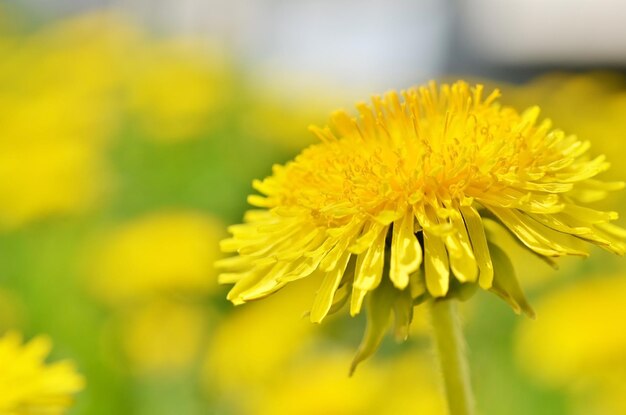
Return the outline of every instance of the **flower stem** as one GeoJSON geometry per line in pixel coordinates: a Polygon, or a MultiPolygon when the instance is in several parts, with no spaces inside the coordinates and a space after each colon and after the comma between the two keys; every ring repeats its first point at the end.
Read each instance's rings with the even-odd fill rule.
{"type": "Polygon", "coordinates": [[[469,368],[465,352],[465,345],[455,300],[436,300],[432,302],[431,311],[431,317],[433,328],[436,348],[441,368],[450,415],[473,415],[475,405],[469,375],[469,368]]]}

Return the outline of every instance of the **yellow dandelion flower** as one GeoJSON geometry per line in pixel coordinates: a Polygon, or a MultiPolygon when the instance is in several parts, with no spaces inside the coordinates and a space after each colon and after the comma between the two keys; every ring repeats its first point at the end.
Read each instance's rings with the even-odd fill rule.
{"type": "Polygon", "coordinates": [[[15,39],[15,45],[2,53],[2,64],[0,68],[0,185],[0,228],[12,229],[49,216],[81,214],[94,208],[103,200],[110,188],[110,176],[106,159],[108,142],[116,130],[119,118],[118,99],[122,68],[135,37],[131,28],[107,13],[95,13],[55,23],[28,37],[15,39]]]}
{"type": "Polygon", "coordinates": [[[432,415],[443,415],[447,413],[443,396],[434,379],[435,369],[432,363],[423,357],[403,356],[396,361],[377,361],[363,371],[357,379],[345,378],[345,360],[350,357],[346,350],[338,350],[327,356],[318,355],[304,360],[290,370],[277,373],[269,384],[256,386],[264,391],[251,410],[241,412],[263,415],[288,415],[296,413],[302,415],[330,414],[379,415],[393,415],[401,413],[420,413],[432,415]],[[414,376],[417,371],[431,376],[414,376]]]}
{"type": "Polygon", "coordinates": [[[355,118],[340,110],[332,115],[332,128],[310,127],[322,142],[311,146],[286,165],[274,165],[272,176],[252,184],[262,195],[250,195],[248,202],[259,209],[247,211],[243,223],[229,227],[232,237],[221,242],[222,250],[238,254],[217,263],[225,271],[219,276],[220,283],[235,283],[227,298],[237,305],[271,294],[292,281],[318,273],[324,276],[311,308],[311,321],[320,323],[326,315],[348,302],[351,316],[359,313],[367,296],[368,328],[355,363],[374,352],[393,313],[399,338],[406,337],[413,307],[428,298],[464,297],[478,286],[501,296],[518,312],[534,313],[524,298],[510,261],[502,249],[492,243],[490,234],[485,232],[484,222],[493,222],[498,229],[510,231],[528,249],[543,258],[586,254],[585,241],[619,254],[626,252],[626,231],[610,223],[618,214],[599,211],[580,205],[591,196],[623,187],[623,183],[604,183],[593,178],[610,167],[604,156],[588,158],[589,143],[552,127],[549,120],[539,121],[539,107],[532,107],[522,112],[497,104],[498,90],[484,96],[483,86],[459,83],[423,86],[373,97],[371,104],[357,104],[359,115],[355,118]]]}
{"type": "Polygon", "coordinates": [[[224,396],[238,396],[242,388],[246,388],[248,400],[253,401],[258,393],[257,386],[268,384],[277,372],[283,372],[292,364],[294,357],[300,355],[302,350],[309,348],[314,337],[311,325],[300,317],[306,309],[302,299],[311,299],[315,281],[303,280],[291,285],[282,292],[260,304],[252,304],[248,307],[236,311],[213,330],[204,365],[205,383],[212,389],[224,396]],[[268,330],[273,334],[269,337],[268,330]]]}
{"type": "Polygon", "coordinates": [[[578,399],[574,400],[571,413],[574,415],[594,415],[617,414],[622,414],[626,413],[626,399],[624,399],[626,392],[626,372],[622,367],[622,371],[610,381],[601,383],[589,394],[584,394],[578,399]]]}
{"type": "Polygon", "coordinates": [[[202,133],[215,127],[223,117],[221,112],[227,101],[227,91],[231,82],[227,59],[218,48],[198,39],[188,38],[178,38],[149,45],[131,62],[131,74],[128,80],[128,103],[130,111],[136,116],[138,125],[147,138],[166,143],[174,143],[198,138],[202,133]]]}
{"type": "Polygon", "coordinates": [[[179,211],[161,211],[146,215],[112,229],[95,242],[86,265],[93,291],[97,296],[114,305],[127,304],[174,293],[208,293],[218,286],[209,277],[215,274],[213,262],[221,256],[216,246],[223,234],[221,226],[217,220],[212,217],[193,212],[179,211]]]}
{"type": "Polygon", "coordinates": [[[528,374],[545,386],[565,390],[571,403],[571,414],[626,414],[626,402],[623,397],[626,392],[626,333],[623,322],[626,318],[626,310],[623,305],[626,289],[624,273],[615,275],[592,278],[568,286],[539,300],[537,308],[542,318],[532,324],[524,322],[518,327],[515,343],[519,365],[528,374]]]}
{"type": "Polygon", "coordinates": [[[527,372],[543,382],[554,387],[577,387],[579,383],[600,382],[619,374],[622,381],[626,381],[626,330],[620,325],[626,318],[626,309],[623,305],[623,300],[626,295],[626,281],[623,274],[609,277],[595,278],[577,283],[542,299],[537,305],[542,318],[532,324],[522,323],[517,331],[516,348],[520,364],[527,372]],[[542,347],[532,347],[540,343],[542,347]]]}
{"type": "Polygon", "coordinates": [[[21,336],[15,332],[9,332],[0,338],[0,413],[15,415],[48,414],[52,415],[61,414],[72,404],[72,395],[84,388],[84,379],[75,370],[74,365],[68,361],[63,361],[48,365],[44,361],[51,349],[51,340],[44,336],[38,337],[23,345],[21,336]]]}
{"type": "Polygon", "coordinates": [[[312,300],[317,279],[313,278],[295,282],[262,303],[258,302],[237,310],[215,329],[211,337],[203,370],[205,389],[218,400],[219,404],[239,414],[317,414],[321,413],[344,414],[395,414],[405,412],[409,409],[427,414],[444,414],[444,400],[432,375],[415,378],[414,373],[434,373],[434,366],[425,355],[409,353],[390,360],[376,360],[362,371],[356,379],[345,378],[345,362],[350,352],[343,347],[333,347],[329,356],[323,350],[329,351],[325,339],[316,335],[312,325],[300,318],[308,300],[312,300]],[[244,393],[246,400],[240,399],[244,393]]]}
{"type": "Polygon", "coordinates": [[[197,356],[205,335],[205,329],[208,323],[206,316],[206,310],[199,306],[188,304],[182,304],[167,300],[155,300],[150,303],[141,307],[128,310],[121,315],[120,328],[122,346],[134,371],[140,375],[157,375],[178,373],[189,369],[197,356]]]}

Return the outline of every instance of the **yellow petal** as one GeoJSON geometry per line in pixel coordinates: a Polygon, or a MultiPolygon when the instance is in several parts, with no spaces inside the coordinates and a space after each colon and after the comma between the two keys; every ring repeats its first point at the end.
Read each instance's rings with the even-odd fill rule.
{"type": "Polygon", "coordinates": [[[461,282],[475,282],[478,276],[478,269],[475,257],[473,252],[471,243],[467,232],[465,223],[461,215],[458,211],[449,218],[454,228],[455,232],[449,235],[449,239],[453,234],[458,248],[455,255],[449,249],[449,254],[450,267],[456,278],[461,282]]]}
{"type": "Polygon", "coordinates": [[[334,295],[341,281],[351,255],[349,252],[345,252],[336,267],[325,275],[319,290],[316,295],[311,309],[310,318],[311,322],[320,323],[327,314],[330,309],[333,302],[334,295]]]}
{"type": "Polygon", "coordinates": [[[243,301],[248,301],[264,297],[276,291],[280,288],[285,285],[286,282],[281,281],[280,278],[287,273],[294,264],[287,262],[278,262],[265,273],[263,275],[261,279],[248,289],[241,292],[239,296],[243,301]]]}
{"type": "Polygon", "coordinates": [[[362,307],[363,300],[369,291],[367,290],[352,286],[352,292],[350,302],[350,315],[353,317],[359,314],[362,307]]]}
{"type": "Polygon", "coordinates": [[[424,259],[426,286],[428,290],[433,297],[441,297],[447,294],[449,287],[449,268],[448,255],[444,243],[440,237],[433,233],[425,226],[423,230],[424,240],[425,257],[424,259]]]}
{"type": "Polygon", "coordinates": [[[489,289],[493,281],[493,267],[482,220],[476,209],[470,206],[461,206],[460,209],[464,219],[471,242],[473,250],[479,270],[479,278],[478,276],[479,285],[484,289],[489,289]]]}
{"type": "Polygon", "coordinates": [[[251,205],[256,207],[269,208],[270,208],[276,205],[276,201],[259,195],[249,195],[247,199],[247,202],[251,205]]]}
{"type": "Polygon", "coordinates": [[[390,279],[398,289],[403,289],[409,284],[409,275],[420,267],[422,260],[422,249],[413,231],[414,227],[414,213],[410,210],[399,220],[394,223],[393,228],[390,269],[390,279]]]}
{"type": "Polygon", "coordinates": [[[362,225],[359,223],[354,223],[345,228],[344,227],[342,232],[337,233],[336,237],[338,241],[334,247],[326,254],[320,264],[320,269],[325,272],[333,269],[337,264],[343,254],[353,242],[356,236],[361,229],[362,225]]]}
{"type": "Polygon", "coordinates": [[[488,209],[496,215],[508,229],[512,231],[526,246],[539,254],[549,256],[577,255],[582,256],[588,256],[587,252],[581,249],[581,241],[570,235],[556,231],[541,224],[523,213],[510,209],[505,209],[488,206],[488,209]]]}
{"type": "Polygon", "coordinates": [[[269,271],[269,267],[259,267],[246,273],[242,275],[227,295],[227,299],[232,302],[236,305],[242,304],[245,302],[241,296],[241,293],[246,291],[251,288],[261,280],[266,272],[269,271]]]}
{"type": "Polygon", "coordinates": [[[354,285],[354,287],[370,291],[376,288],[380,282],[382,274],[384,263],[386,228],[379,230],[374,240],[368,249],[357,257],[354,285]]]}
{"type": "Polygon", "coordinates": [[[366,293],[375,289],[379,284],[382,278],[384,264],[385,242],[387,228],[382,228],[379,232],[375,239],[368,249],[357,257],[353,287],[353,292],[351,304],[351,313],[353,316],[359,313],[364,298],[366,293]]]}
{"type": "Polygon", "coordinates": [[[349,249],[352,253],[356,254],[360,254],[366,251],[374,242],[383,228],[387,230],[387,226],[384,226],[377,222],[371,221],[364,227],[363,232],[353,245],[350,246],[349,249]]]}

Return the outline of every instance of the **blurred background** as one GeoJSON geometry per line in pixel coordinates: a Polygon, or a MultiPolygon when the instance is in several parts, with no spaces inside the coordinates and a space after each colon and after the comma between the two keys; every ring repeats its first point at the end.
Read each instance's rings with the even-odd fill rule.
{"type": "MultiPolygon", "coordinates": [[[[626,119],[626,3],[619,0],[527,0],[521,3],[492,0],[326,0],[55,0],[5,0],[0,3],[0,333],[17,328],[29,337],[45,332],[55,340],[54,359],[72,358],[86,377],[88,387],[78,395],[71,414],[340,414],[446,413],[429,344],[428,323],[423,309],[417,309],[411,339],[402,345],[386,338],[380,352],[347,378],[349,365],[364,328],[363,315],[353,320],[342,314],[317,327],[303,318],[317,283],[305,280],[264,301],[235,308],[224,300],[227,287],[217,287],[212,266],[227,225],[241,221],[252,179],[269,175],[272,164],[285,162],[314,140],[306,129],[309,124],[324,124],[330,111],[392,88],[403,88],[432,79],[466,78],[502,88],[503,102],[520,108],[538,103],[558,127],[592,141],[594,154],[606,153],[615,164],[605,179],[625,179],[626,119]]],[[[520,278],[538,314],[536,322],[515,315],[492,294],[478,293],[463,309],[474,383],[481,415],[554,414],[617,415],[626,413],[626,262],[595,249],[589,260],[562,260],[559,272],[510,247],[520,278]]],[[[626,195],[617,195],[598,206],[625,213],[626,195]]]]}

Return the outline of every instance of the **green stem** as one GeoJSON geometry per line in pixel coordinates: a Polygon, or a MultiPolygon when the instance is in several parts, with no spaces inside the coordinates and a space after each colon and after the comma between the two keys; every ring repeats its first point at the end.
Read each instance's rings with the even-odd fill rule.
{"type": "Polygon", "coordinates": [[[475,405],[469,375],[469,369],[465,352],[465,345],[455,300],[434,300],[431,307],[431,315],[436,347],[444,382],[445,389],[450,415],[473,415],[475,411],[475,405]]]}

